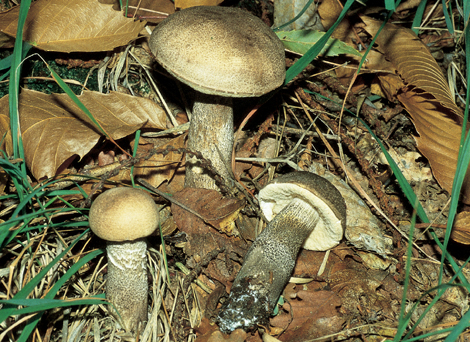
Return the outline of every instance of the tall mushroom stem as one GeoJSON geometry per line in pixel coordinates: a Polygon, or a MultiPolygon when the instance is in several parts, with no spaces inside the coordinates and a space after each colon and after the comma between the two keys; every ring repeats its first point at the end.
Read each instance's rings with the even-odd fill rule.
{"type": "Polygon", "coordinates": [[[144,238],[130,242],[107,242],[108,265],[106,298],[115,308],[117,312],[109,305],[110,312],[123,327],[126,331],[136,331],[139,324],[148,321],[148,310],[147,306],[148,290],[148,285],[146,259],[147,244],[144,238]]]}
{"type": "Polygon", "coordinates": [[[249,330],[258,324],[267,326],[269,317],[292,273],[298,253],[305,240],[315,228],[320,217],[316,210],[310,205],[301,199],[295,198],[278,213],[252,244],[245,257],[243,265],[232,286],[229,298],[223,305],[218,316],[220,330],[224,332],[230,332],[238,328],[249,330]]]}
{"type": "MultiPolygon", "coordinates": [[[[193,151],[197,151],[201,152],[204,158],[210,160],[214,167],[225,180],[230,179],[231,172],[228,168],[230,168],[233,143],[233,117],[232,98],[213,95],[209,95],[196,91],[188,138],[188,148],[193,151]]],[[[201,161],[192,156],[188,156],[186,162],[186,170],[185,187],[201,188],[219,190],[215,182],[212,174],[205,168],[201,166],[201,161]]]]}

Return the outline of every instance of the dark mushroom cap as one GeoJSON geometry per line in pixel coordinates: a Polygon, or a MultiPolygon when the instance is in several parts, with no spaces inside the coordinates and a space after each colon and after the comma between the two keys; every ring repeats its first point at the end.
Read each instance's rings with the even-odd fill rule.
{"type": "Polygon", "coordinates": [[[263,95],[281,86],[285,77],[285,56],[283,44],[267,25],[263,23],[260,19],[241,9],[215,6],[201,6],[189,8],[173,14],[159,24],[150,37],[149,45],[157,60],[166,70],[180,81],[205,94],[236,97],[254,97],[263,95]]]}
{"type": "Polygon", "coordinates": [[[303,248],[313,250],[326,250],[335,246],[339,243],[343,236],[346,223],[346,204],[340,192],[325,178],[309,172],[294,172],[279,177],[273,180],[260,191],[259,196],[260,207],[268,220],[270,220],[295,198],[301,199],[312,206],[319,214],[320,220],[314,230],[304,242],[303,248]]]}

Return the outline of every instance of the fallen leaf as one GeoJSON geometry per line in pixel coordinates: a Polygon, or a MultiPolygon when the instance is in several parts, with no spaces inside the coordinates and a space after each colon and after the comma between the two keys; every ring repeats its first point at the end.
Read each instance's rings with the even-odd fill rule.
{"type": "MultiPolygon", "coordinates": [[[[93,52],[110,51],[117,47],[126,45],[132,40],[136,38],[146,23],[145,21],[140,22],[130,18],[125,18],[121,12],[114,11],[111,5],[101,4],[95,0],[38,0],[31,4],[24,27],[23,40],[39,49],[49,51],[72,52],[76,51],[87,52],[93,52]]],[[[12,37],[16,37],[20,5],[9,10],[0,14],[0,31],[12,37]]]]}
{"type": "Polygon", "coordinates": [[[300,289],[296,294],[296,298],[290,300],[283,305],[284,313],[276,316],[270,320],[270,324],[275,327],[287,328],[283,334],[278,338],[282,341],[301,341],[335,333],[341,329],[341,325],[345,320],[339,319],[340,325],[331,323],[336,322],[335,318],[339,318],[339,313],[337,308],[341,306],[342,302],[339,296],[333,292],[322,290],[312,290],[307,287],[307,290],[300,289]],[[321,329],[318,329],[320,325],[321,329]]]}
{"type": "MultiPolygon", "coordinates": [[[[49,95],[35,91],[23,89],[19,97],[19,104],[20,124],[25,154],[26,164],[36,179],[54,176],[60,165],[72,156],[77,155],[81,158],[97,143],[102,134],[91,121],[75,104],[66,94],[55,94],[49,95]]],[[[119,93],[102,94],[97,92],[85,91],[79,98],[109,135],[115,140],[128,136],[144,126],[152,128],[165,129],[166,125],[166,114],[159,106],[149,99],[141,98],[119,93]]],[[[0,122],[9,122],[9,116],[8,95],[0,99],[0,122]]],[[[0,134],[6,133],[2,124],[0,134]]]]}
{"type": "MultiPolygon", "coordinates": [[[[391,24],[386,24],[376,40],[377,48],[391,63],[396,70],[403,84],[392,84],[389,79],[384,85],[383,89],[389,98],[396,96],[409,113],[419,135],[416,139],[418,148],[429,161],[435,178],[443,188],[449,192],[451,191],[457,163],[458,149],[460,144],[461,126],[463,114],[454,101],[445,77],[440,68],[428,49],[411,30],[391,24]]],[[[375,36],[382,22],[364,16],[360,18],[366,23],[365,29],[370,35],[375,36]]],[[[468,173],[462,188],[461,200],[466,203],[470,203],[470,185],[468,173]]]]}

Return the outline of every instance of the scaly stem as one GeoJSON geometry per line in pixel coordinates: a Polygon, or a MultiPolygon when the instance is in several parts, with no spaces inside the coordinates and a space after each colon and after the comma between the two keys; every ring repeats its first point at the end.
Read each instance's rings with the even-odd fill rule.
{"type": "Polygon", "coordinates": [[[270,316],[293,271],[296,259],[301,246],[314,229],[319,219],[319,215],[311,206],[300,199],[294,199],[277,215],[273,219],[253,243],[246,255],[241,269],[232,286],[229,298],[223,305],[219,314],[218,319],[220,330],[224,332],[229,332],[239,328],[249,330],[258,324],[267,325],[270,316]]]}

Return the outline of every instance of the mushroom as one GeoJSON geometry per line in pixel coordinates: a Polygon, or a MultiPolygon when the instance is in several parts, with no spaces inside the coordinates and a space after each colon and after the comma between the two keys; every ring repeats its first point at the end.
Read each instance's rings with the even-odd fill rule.
{"type": "Polygon", "coordinates": [[[159,223],[158,207],[150,196],[143,191],[137,189],[120,187],[108,190],[98,196],[91,206],[89,214],[89,223],[92,230],[97,236],[107,241],[108,269],[106,287],[106,298],[112,304],[109,308],[110,312],[116,319],[121,327],[128,331],[135,331],[140,323],[148,320],[148,309],[147,305],[148,293],[147,261],[146,256],[147,246],[145,238],[154,232],[159,223]]]}
{"type": "MultiPolygon", "coordinates": [[[[262,20],[243,10],[235,8],[212,6],[190,7],[173,14],[161,22],[152,33],[149,42],[150,48],[158,63],[177,79],[195,90],[188,140],[188,149],[201,152],[204,158],[210,160],[217,171],[224,179],[228,179],[231,174],[230,168],[233,143],[233,107],[232,98],[249,97],[258,97],[274,90],[282,85],[285,77],[285,54],[282,42],[262,20]]],[[[210,174],[202,167],[201,162],[194,157],[187,156],[185,186],[219,190],[210,174]]]]}
{"type": "Polygon", "coordinates": [[[346,222],[346,206],[343,198],[340,193],[329,181],[315,174],[307,172],[294,172],[275,179],[262,189],[259,194],[260,207],[269,221],[267,226],[255,240],[247,252],[241,269],[233,283],[229,297],[222,306],[218,316],[219,328],[224,332],[230,332],[238,328],[249,330],[256,325],[267,325],[269,317],[292,273],[298,253],[301,247],[312,250],[327,250],[337,245],[342,238],[346,222]]]}

